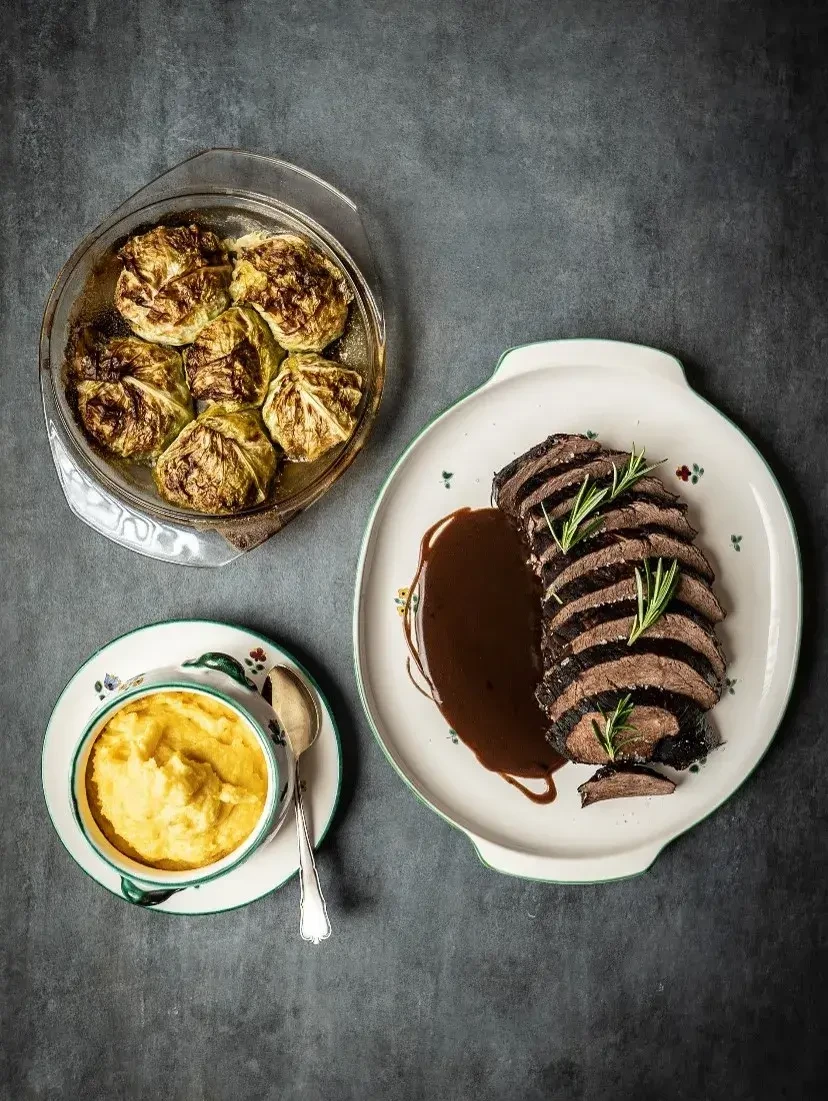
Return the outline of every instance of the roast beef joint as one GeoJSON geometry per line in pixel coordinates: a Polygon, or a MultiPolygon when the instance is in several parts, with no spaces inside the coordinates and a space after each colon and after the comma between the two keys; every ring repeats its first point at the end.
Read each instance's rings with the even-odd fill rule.
{"type": "Polygon", "coordinates": [[[528,562],[540,583],[542,606],[542,676],[535,695],[549,722],[547,737],[554,750],[571,761],[601,766],[592,778],[580,787],[582,806],[619,797],[671,794],[675,782],[651,766],[660,764],[681,770],[706,757],[721,741],[706,715],[721,697],[727,663],[714,630],[725,614],[712,588],[714,573],[686,517],[686,503],[665,487],[654,468],[645,466],[644,452],[611,450],[584,435],[557,434],[520,456],[494,476],[493,500],[520,535],[528,562]]]}

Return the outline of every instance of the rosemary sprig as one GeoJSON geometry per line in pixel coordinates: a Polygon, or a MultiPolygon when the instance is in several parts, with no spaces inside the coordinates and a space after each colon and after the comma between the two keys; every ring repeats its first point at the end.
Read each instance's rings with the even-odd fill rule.
{"type": "Polygon", "coordinates": [[[614,711],[608,716],[599,705],[598,709],[604,721],[604,728],[602,732],[596,719],[591,722],[597,740],[606,753],[610,762],[615,761],[617,755],[624,746],[637,740],[638,736],[635,726],[628,722],[634,706],[631,701],[631,694],[627,694],[617,704],[614,711]],[[628,732],[635,732],[633,736],[619,739],[619,735],[628,732]]]}
{"type": "Polygon", "coordinates": [[[543,503],[541,505],[550,533],[561,552],[565,554],[576,544],[590,535],[600,527],[603,521],[599,516],[583,527],[580,527],[590,514],[595,511],[607,495],[608,488],[601,489],[594,485],[590,486],[590,479],[588,474],[583,482],[567,519],[562,523],[560,535],[556,532],[543,503]]]}
{"type": "Polygon", "coordinates": [[[575,545],[598,530],[603,522],[600,515],[581,527],[589,516],[606,500],[613,500],[667,459],[646,467],[645,448],[636,453],[634,442],[632,452],[620,472],[614,463],[612,486],[601,489],[594,484],[590,486],[590,477],[586,476],[567,518],[562,522],[560,536],[555,530],[542,501],[541,506],[548,528],[558,548],[565,554],[575,545]]]}
{"type": "Polygon", "coordinates": [[[650,569],[649,560],[645,559],[643,574],[636,566],[635,573],[637,596],[637,611],[633,621],[627,645],[632,645],[643,633],[661,618],[674,595],[679,582],[678,560],[674,559],[668,570],[664,571],[662,559],[659,557],[654,576],[650,569]]]}
{"type": "Polygon", "coordinates": [[[620,473],[613,462],[613,480],[609,500],[613,500],[628,489],[640,479],[664,463],[666,459],[661,460],[653,465],[645,466],[645,447],[640,452],[636,452],[634,442],[630,457],[621,469],[620,473]]]}

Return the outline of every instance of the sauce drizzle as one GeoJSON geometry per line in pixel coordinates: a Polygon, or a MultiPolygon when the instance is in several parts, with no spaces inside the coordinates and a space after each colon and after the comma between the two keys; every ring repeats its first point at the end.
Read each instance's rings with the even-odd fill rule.
{"type": "Polygon", "coordinates": [[[438,521],[422,537],[417,571],[408,591],[403,622],[410,656],[408,666],[412,683],[432,699],[449,725],[487,769],[496,772],[535,803],[551,803],[556,795],[553,773],[565,763],[544,738],[548,722],[533,693],[540,679],[541,603],[536,581],[528,565],[518,536],[500,510],[461,508],[438,521]],[[543,780],[546,789],[534,792],[517,778],[543,780]],[[421,688],[415,672],[428,688],[421,688]]]}

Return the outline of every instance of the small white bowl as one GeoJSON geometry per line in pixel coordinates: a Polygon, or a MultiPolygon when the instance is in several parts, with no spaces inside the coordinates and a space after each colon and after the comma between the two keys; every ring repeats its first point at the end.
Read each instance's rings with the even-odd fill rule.
{"type": "Polygon", "coordinates": [[[80,738],[70,771],[70,799],[75,819],[86,842],[95,853],[121,876],[121,892],[127,900],[141,906],[159,905],[181,889],[205,883],[234,869],[275,836],[282,824],[292,801],[295,770],[294,758],[274,712],[261,695],[239,661],[228,654],[211,652],[191,661],[151,671],[129,679],[94,712],[80,738]],[[124,855],[109,842],[96,822],[89,806],[86,787],[87,766],[94,742],[110,718],[128,702],[151,694],[181,690],[200,693],[222,702],[244,721],[262,750],[266,764],[268,781],[265,805],[254,829],[242,845],[221,859],[197,870],[171,871],[149,867],[124,855]]]}

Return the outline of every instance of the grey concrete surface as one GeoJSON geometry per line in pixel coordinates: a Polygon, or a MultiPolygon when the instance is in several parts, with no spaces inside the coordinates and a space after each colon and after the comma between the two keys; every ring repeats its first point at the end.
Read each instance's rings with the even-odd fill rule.
{"type": "Polygon", "coordinates": [[[0,445],[2,509],[2,775],[0,793],[0,1096],[6,1101],[457,1099],[812,1099],[825,1090],[825,730],[826,357],[826,23],[819,3],[615,0],[286,3],[33,1],[4,4],[1,43],[0,445]],[[373,499],[392,461],[426,420],[486,377],[503,348],[535,339],[579,335],[632,339],[668,349],[686,361],[693,384],[751,434],[773,465],[796,513],[807,574],[805,649],[794,701],[767,760],[724,808],[669,848],[643,878],[612,885],[565,888],[506,879],[481,867],[467,842],[414,799],[386,764],[361,715],[351,665],[350,599],[359,542],[373,499]],[[391,321],[389,385],[376,431],[356,466],[318,506],[261,549],[219,573],[189,572],[140,559],[94,535],[68,513],[51,464],[39,409],[35,342],[50,282],[81,236],[141,184],[198,149],[222,144],[282,155],[339,184],[366,208],[391,321]],[[76,666],[102,643],[145,622],[184,616],[225,618],[258,627],[301,652],[329,690],[345,731],[346,783],[339,816],[320,857],[336,934],[318,950],[297,941],[295,885],[240,912],[195,920],[147,915],[93,886],[69,859],[52,831],[39,789],[40,742],[53,702],[76,666]]]}

